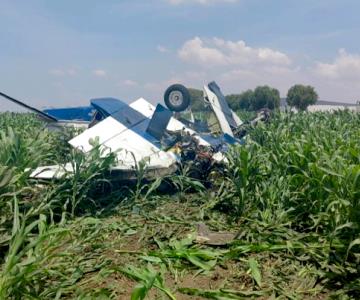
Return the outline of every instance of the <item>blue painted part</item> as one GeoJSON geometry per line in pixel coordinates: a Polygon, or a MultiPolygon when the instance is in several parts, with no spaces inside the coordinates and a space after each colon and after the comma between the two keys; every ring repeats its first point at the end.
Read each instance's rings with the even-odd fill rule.
{"type": "Polygon", "coordinates": [[[87,106],[89,107],[75,107],[67,108],[47,109],[43,110],[45,113],[59,120],[72,121],[78,120],[79,121],[91,121],[93,115],[95,111],[93,107],[87,106]]]}
{"type": "Polygon", "coordinates": [[[116,112],[115,112],[110,116],[128,128],[130,128],[138,124],[147,118],[142,114],[131,107],[126,105],[121,109],[116,112]]]}
{"type": "Polygon", "coordinates": [[[226,133],[225,133],[223,137],[225,142],[232,145],[240,143],[241,145],[241,143],[242,142],[237,139],[233,137],[226,133]]]}
{"type": "Polygon", "coordinates": [[[146,132],[147,132],[158,140],[162,140],[161,139],[165,132],[168,124],[173,114],[172,112],[160,104],[158,104],[146,130],[146,132]]]}
{"type": "Polygon", "coordinates": [[[245,145],[246,144],[245,137],[241,138],[243,139],[240,139],[239,143],[241,144],[239,145],[245,145]]]}
{"type": "Polygon", "coordinates": [[[106,117],[114,114],[125,107],[128,107],[128,104],[118,99],[112,98],[97,98],[95,99],[91,99],[90,102],[91,104],[95,109],[99,111],[106,117]]]}
{"type": "Polygon", "coordinates": [[[212,136],[211,134],[202,134],[200,135],[202,139],[203,139],[211,145],[215,147],[219,146],[222,142],[221,138],[212,136]]]}
{"type": "Polygon", "coordinates": [[[97,98],[90,101],[92,106],[98,111],[105,117],[110,116],[128,128],[131,128],[143,121],[147,119],[143,114],[134,109],[126,103],[120,100],[113,98],[97,98]]]}
{"type": "Polygon", "coordinates": [[[161,146],[161,144],[159,140],[152,135],[145,131],[151,121],[151,120],[147,118],[141,123],[143,125],[139,126],[135,126],[137,127],[130,129],[151,143],[156,147],[160,148],[161,146]]]}
{"type": "MultiPolygon", "coordinates": [[[[52,109],[48,109],[44,110],[45,113],[59,120],[66,121],[91,121],[95,111],[99,111],[104,117],[118,113],[121,110],[127,110],[124,108],[129,106],[122,101],[114,98],[99,98],[90,100],[91,106],[81,107],[59,108],[52,109]]],[[[126,116],[133,120],[132,116],[135,113],[131,113],[130,116],[127,116],[125,111],[119,114],[125,116],[121,119],[124,121],[126,116]]]]}

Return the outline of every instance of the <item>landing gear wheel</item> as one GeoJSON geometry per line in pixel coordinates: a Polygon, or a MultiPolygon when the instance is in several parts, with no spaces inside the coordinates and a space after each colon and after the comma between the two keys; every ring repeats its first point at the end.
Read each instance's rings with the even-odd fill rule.
{"type": "Polygon", "coordinates": [[[164,101],[167,107],[172,111],[176,112],[180,112],[186,110],[190,104],[190,94],[187,88],[184,86],[180,84],[174,84],[167,88],[164,95],[164,101]]]}

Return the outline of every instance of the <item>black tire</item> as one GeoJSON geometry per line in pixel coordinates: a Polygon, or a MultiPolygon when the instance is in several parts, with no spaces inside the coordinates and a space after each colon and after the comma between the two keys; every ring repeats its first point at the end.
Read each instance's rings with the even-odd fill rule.
{"type": "Polygon", "coordinates": [[[176,112],[180,112],[185,110],[189,107],[191,98],[190,94],[187,88],[184,86],[180,84],[174,84],[170,86],[169,86],[165,92],[164,97],[164,101],[169,110],[176,112]]]}

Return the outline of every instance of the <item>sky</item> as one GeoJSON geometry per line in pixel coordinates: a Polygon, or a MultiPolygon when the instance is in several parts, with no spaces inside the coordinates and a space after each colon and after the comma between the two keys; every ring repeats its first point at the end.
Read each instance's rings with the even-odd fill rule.
{"type": "MultiPolygon", "coordinates": [[[[315,86],[321,100],[352,102],[360,101],[360,0],[120,0],[63,0],[59,1],[39,0],[0,0],[0,91],[40,108],[87,105],[91,98],[112,96],[127,102],[143,97],[154,103],[162,100],[165,89],[172,83],[181,83],[189,87],[200,88],[209,81],[215,80],[220,86],[224,94],[237,93],[263,85],[269,85],[278,89],[283,98],[291,86],[298,83],[315,86]]],[[[0,110],[9,108],[0,98],[0,110]]]]}

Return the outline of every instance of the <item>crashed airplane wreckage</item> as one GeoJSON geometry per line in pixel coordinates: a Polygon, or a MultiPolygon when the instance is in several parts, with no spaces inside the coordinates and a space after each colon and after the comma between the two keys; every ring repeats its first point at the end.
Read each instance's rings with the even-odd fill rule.
{"type": "MultiPolygon", "coordinates": [[[[241,143],[246,133],[243,122],[238,117],[229,107],[219,87],[214,81],[204,86],[203,93],[204,116],[207,121],[211,120],[208,114],[212,114],[212,126],[195,118],[191,110],[191,101],[189,91],[183,85],[175,84],[169,87],[165,92],[164,99],[167,109],[159,103],[156,107],[142,98],[128,104],[113,98],[103,98],[91,100],[91,106],[72,109],[56,109],[41,111],[27,105],[2,93],[0,95],[35,112],[39,117],[48,123],[49,128],[65,126],[80,126],[88,128],[69,141],[70,145],[86,154],[94,148],[93,140],[97,140],[98,144],[103,150],[103,156],[113,151],[117,156],[117,165],[111,168],[111,175],[120,180],[127,180],[136,178],[136,164],[143,160],[146,165],[146,178],[150,179],[175,173],[181,163],[200,161],[205,161],[207,165],[222,163],[226,160],[224,154],[231,144],[241,143]],[[188,120],[182,117],[181,112],[189,116],[188,120]],[[215,125],[217,133],[213,134],[212,129],[215,125]]],[[[66,164],[39,167],[32,172],[31,177],[39,179],[51,179],[71,175],[73,166],[70,162],[66,164]]],[[[252,126],[261,120],[266,120],[269,116],[268,111],[263,111],[251,122],[252,126]]]]}

